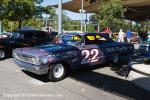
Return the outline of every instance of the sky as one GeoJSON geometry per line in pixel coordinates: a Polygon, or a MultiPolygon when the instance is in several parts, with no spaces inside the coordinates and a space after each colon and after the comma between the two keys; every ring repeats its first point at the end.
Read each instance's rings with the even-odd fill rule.
{"type": "MultiPolygon", "coordinates": [[[[81,15],[79,13],[75,13],[70,11],[64,11],[67,13],[67,17],[68,16],[73,20],[81,20],[81,15]]],[[[58,1],[60,0],[43,0],[45,1],[41,4],[44,6],[53,5],[58,4],[58,1]]],[[[63,4],[64,3],[72,0],[62,0],[63,4]]],[[[86,19],[86,16],[85,13],[83,18],[86,19]]],[[[89,16],[92,14],[89,14],[87,16],[89,20],[89,16]]],[[[58,10],[55,12],[58,13],[58,10]]]]}

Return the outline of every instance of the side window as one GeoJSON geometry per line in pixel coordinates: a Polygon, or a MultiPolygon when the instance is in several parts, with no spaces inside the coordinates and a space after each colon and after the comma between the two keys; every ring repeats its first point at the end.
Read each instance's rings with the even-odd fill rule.
{"type": "Polygon", "coordinates": [[[25,32],[24,35],[24,39],[32,39],[33,37],[33,32],[25,32]]]}
{"type": "Polygon", "coordinates": [[[93,35],[86,35],[85,38],[85,43],[86,45],[97,44],[97,40],[95,36],[93,35]]]}
{"type": "Polygon", "coordinates": [[[104,35],[96,35],[97,43],[106,43],[110,41],[109,38],[108,36],[107,38],[107,35],[102,36],[104,35]]]}
{"type": "Polygon", "coordinates": [[[85,43],[86,45],[97,44],[106,43],[111,41],[112,40],[108,40],[110,39],[104,35],[101,35],[97,34],[95,35],[86,35],[85,38],[85,43]]]}
{"type": "Polygon", "coordinates": [[[37,32],[34,34],[34,38],[41,39],[46,39],[47,37],[46,33],[44,32],[37,32]]]}
{"type": "Polygon", "coordinates": [[[20,33],[18,32],[14,32],[12,36],[12,38],[16,39],[20,38],[20,33]]]}
{"type": "Polygon", "coordinates": [[[96,35],[96,39],[100,41],[106,41],[108,40],[104,37],[99,35],[96,35]]]}

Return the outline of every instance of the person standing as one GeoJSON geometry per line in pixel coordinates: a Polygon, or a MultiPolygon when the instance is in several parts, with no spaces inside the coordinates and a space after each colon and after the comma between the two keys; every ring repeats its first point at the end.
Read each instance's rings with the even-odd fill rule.
{"type": "Polygon", "coordinates": [[[112,35],[112,32],[109,27],[106,27],[103,33],[109,34],[108,35],[111,39],[112,35]]]}
{"type": "Polygon", "coordinates": [[[121,28],[118,34],[118,42],[124,42],[124,33],[121,28]]]}
{"type": "Polygon", "coordinates": [[[130,43],[131,35],[132,37],[132,33],[129,29],[126,33],[127,42],[130,43]]]}

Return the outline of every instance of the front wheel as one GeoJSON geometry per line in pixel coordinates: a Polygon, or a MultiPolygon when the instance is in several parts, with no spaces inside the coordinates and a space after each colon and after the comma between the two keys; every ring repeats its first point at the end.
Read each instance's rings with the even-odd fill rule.
{"type": "Polygon", "coordinates": [[[4,59],[5,57],[5,51],[4,50],[0,50],[0,59],[4,59]]]}
{"type": "Polygon", "coordinates": [[[50,68],[48,74],[48,78],[49,80],[54,82],[59,81],[65,78],[66,74],[66,69],[64,65],[65,64],[57,63],[55,64],[50,65],[50,68]]]}

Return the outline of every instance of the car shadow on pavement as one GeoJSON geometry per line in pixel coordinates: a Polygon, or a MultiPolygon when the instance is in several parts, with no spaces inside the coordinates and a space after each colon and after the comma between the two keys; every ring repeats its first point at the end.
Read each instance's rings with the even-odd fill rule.
{"type": "Polygon", "coordinates": [[[1,61],[3,61],[14,57],[9,56],[1,59],[0,60],[1,61]]]}
{"type": "Polygon", "coordinates": [[[23,70],[21,71],[23,72],[27,75],[31,77],[46,83],[49,82],[50,82],[46,76],[47,75],[37,75],[33,73],[23,70]]]}
{"type": "Polygon", "coordinates": [[[124,63],[116,65],[114,66],[115,65],[111,65],[111,70],[114,71],[117,75],[127,77],[129,70],[130,70],[127,64],[126,63],[122,64],[124,63]]]}
{"type": "MultiPolygon", "coordinates": [[[[31,77],[43,82],[47,82],[45,83],[50,82],[46,75],[37,75],[31,72],[24,70],[22,70],[22,72],[31,77]]],[[[97,69],[101,67],[97,66],[93,66],[95,67],[90,68],[92,67],[88,67],[85,69],[86,68],[77,69],[76,71],[68,70],[71,71],[67,74],[70,74],[67,76],[69,76],[73,73],[75,73],[79,71],[81,71],[92,70],[97,69]]],[[[103,67],[109,66],[106,64],[104,64],[101,68],[103,67]]]]}
{"type": "Polygon", "coordinates": [[[150,94],[149,92],[142,89],[136,86],[131,82],[127,80],[122,79],[115,77],[107,75],[100,73],[90,70],[86,71],[79,71],[75,73],[72,74],[71,77],[73,79],[88,85],[91,86],[92,86],[101,90],[103,90],[110,93],[123,97],[127,99],[131,99],[144,100],[148,100],[146,99],[150,98],[150,94]]]}
{"type": "MultiPolygon", "coordinates": [[[[121,97],[123,97],[127,99],[145,100],[147,100],[147,98],[150,98],[150,92],[147,91],[140,88],[136,86],[130,81],[123,79],[115,77],[109,75],[103,74],[99,72],[95,72],[94,70],[104,67],[108,66],[108,64],[104,64],[104,65],[97,66],[85,68],[81,69],[71,72],[68,77],[72,79],[83,83],[96,88],[107,92],[112,94],[117,95],[121,97]]],[[[40,76],[23,70],[23,72],[31,77],[46,83],[51,81],[49,81],[45,76],[47,75],[42,75],[40,76]]],[[[115,71],[117,70],[117,66],[116,68],[111,68],[111,70],[115,71]]]]}

